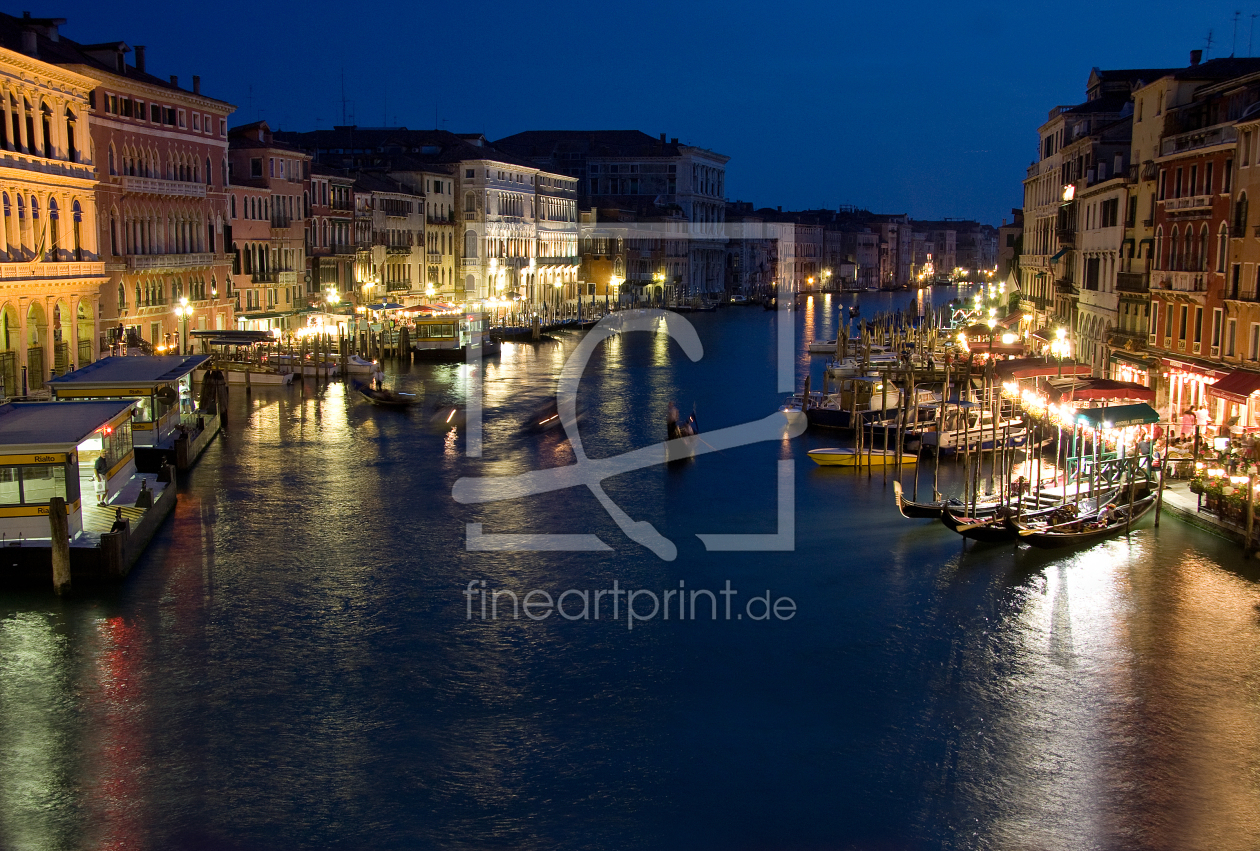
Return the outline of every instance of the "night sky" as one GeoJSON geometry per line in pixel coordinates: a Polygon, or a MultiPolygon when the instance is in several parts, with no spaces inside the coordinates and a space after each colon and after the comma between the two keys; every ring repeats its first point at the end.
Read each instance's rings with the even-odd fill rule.
{"type": "Polygon", "coordinates": [[[970,217],[996,224],[1021,202],[1021,179],[1035,152],[1035,131],[1053,105],[1079,103],[1091,67],[1178,67],[1214,33],[1209,58],[1229,54],[1238,10],[1236,55],[1247,55],[1254,10],[1222,2],[1165,2],[1016,4],[918,2],[878,3],[508,3],[282,3],[226,2],[157,4],[129,12],[100,1],[29,7],[33,14],[66,17],[65,35],[85,43],[115,40],[148,45],[148,71],[160,76],[176,74],[187,88],[194,73],[202,75],[203,92],[238,105],[233,124],[265,117],[277,129],[316,129],[342,123],[341,80],[344,71],[347,121],[365,126],[394,125],[484,133],[492,140],[527,129],[639,129],[728,154],[728,197],[786,209],[850,204],[920,217],[970,217]]]}

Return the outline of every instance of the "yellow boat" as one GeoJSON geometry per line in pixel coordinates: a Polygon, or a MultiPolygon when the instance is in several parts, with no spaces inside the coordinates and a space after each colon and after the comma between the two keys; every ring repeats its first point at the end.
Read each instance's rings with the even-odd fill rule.
{"type": "MultiPolygon", "coordinates": [[[[852,448],[822,448],[808,451],[808,456],[821,466],[844,466],[848,467],[865,466],[867,462],[867,450],[860,452],[852,448]]],[[[892,449],[869,450],[871,466],[893,465],[896,461],[897,452],[892,449]]],[[[913,464],[917,463],[917,455],[904,453],[901,456],[903,465],[913,464]]]]}

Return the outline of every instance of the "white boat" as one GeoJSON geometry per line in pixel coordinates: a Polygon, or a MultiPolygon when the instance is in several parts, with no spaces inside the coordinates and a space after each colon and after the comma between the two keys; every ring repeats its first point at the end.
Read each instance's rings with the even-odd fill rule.
{"type": "Polygon", "coordinates": [[[346,360],[346,366],[345,370],[347,375],[371,375],[377,370],[377,364],[373,361],[366,360],[360,357],[356,354],[352,354],[346,360]]]}
{"type": "Polygon", "coordinates": [[[812,354],[826,355],[831,354],[835,354],[837,350],[837,340],[834,339],[829,341],[821,340],[814,340],[808,344],[808,351],[812,354]]]}
{"type": "MultiPolygon", "coordinates": [[[[217,368],[222,371],[229,385],[245,386],[248,382],[249,386],[278,386],[292,384],[294,377],[293,373],[281,373],[254,365],[238,364],[218,364],[217,368]]],[[[194,380],[203,381],[207,370],[199,369],[194,372],[194,380]]]]}
{"type": "Polygon", "coordinates": [[[917,450],[920,446],[944,453],[951,453],[967,449],[971,450],[1001,448],[1004,444],[1008,447],[1023,447],[1027,441],[1027,427],[1021,418],[999,418],[995,424],[992,411],[975,408],[965,410],[952,406],[945,412],[943,433],[938,433],[936,419],[916,429],[909,429],[906,434],[906,449],[917,450]]]}

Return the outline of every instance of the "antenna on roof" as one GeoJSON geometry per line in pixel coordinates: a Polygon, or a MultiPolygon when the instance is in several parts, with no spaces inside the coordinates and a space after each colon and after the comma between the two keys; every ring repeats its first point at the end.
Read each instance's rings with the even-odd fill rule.
{"type": "Polygon", "coordinates": [[[1213,31],[1209,30],[1206,41],[1205,50],[1205,58],[1210,59],[1210,53],[1213,42],[1213,31]]]}
{"type": "Polygon", "coordinates": [[[1248,57],[1252,56],[1252,46],[1254,31],[1255,19],[1260,16],[1260,14],[1253,14],[1250,16],[1251,20],[1248,44],[1248,57]]]}
{"type": "Polygon", "coordinates": [[[344,66],[341,70],[341,94],[342,116],[342,123],[344,127],[347,124],[346,117],[346,102],[344,80],[344,66]]]}
{"type": "Polygon", "coordinates": [[[1236,50],[1237,28],[1241,13],[1240,11],[1235,11],[1233,18],[1233,39],[1231,45],[1231,58],[1236,55],[1236,50]]]}

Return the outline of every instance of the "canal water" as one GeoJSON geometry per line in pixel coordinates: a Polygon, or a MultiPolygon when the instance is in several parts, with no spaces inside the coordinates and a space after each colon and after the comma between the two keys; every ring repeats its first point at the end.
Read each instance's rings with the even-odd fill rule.
{"type": "MultiPolygon", "coordinates": [[[[232,392],[230,431],[214,443],[182,486],[177,510],[122,588],[57,601],[48,594],[0,594],[0,847],[7,849],[577,848],[1252,849],[1260,846],[1260,570],[1228,544],[1170,518],[1080,552],[1051,553],[1011,547],[968,547],[938,524],[901,518],[884,475],[814,467],[805,451],[838,441],[825,432],[725,449],[673,466],[648,466],[603,481],[607,497],[635,521],[647,521],[678,549],[670,562],[630,539],[585,485],[477,505],[452,500],[459,477],[504,476],[574,463],[562,431],[529,432],[521,426],[546,399],[577,334],[539,345],[510,345],[485,368],[484,454],[465,458],[463,433],[442,422],[442,405],[462,403],[467,367],[422,365],[386,372],[398,388],[424,389],[425,412],[374,410],[340,384],[232,392]],[[469,552],[469,523],[486,535],[597,535],[602,551],[469,552]],[[791,550],[708,552],[700,534],[788,535],[791,550]],[[583,591],[601,616],[568,620],[541,603],[513,620],[510,592],[554,599],[569,589],[564,614],[581,615],[583,591]],[[794,515],[780,525],[780,460],[790,460],[794,515]],[[481,615],[481,588],[500,591],[498,617],[481,615]],[[627,595],[604,592],[630,588],[638,621],[626,620],[627,595]],[[679,585],[697,602],[678,612],[679,585]]],[[[761,418],[776,408],[774,315],[753,307],[689,315],[705,350],[695,363],[664,332],[622,334],[603,345],[587,366],[579,398],[585,454],[605,459],[661,440],[671,399],[707,432],[761,418]]],[[[797,339],[835,337],[837,296],[804,301],[792,318],[797,339]]],[[[910,305],[910,295],[860,295],[864,315],[910,305]]],[[[940,472],[947,492],[959,477],[948,462],[940,472]]]]}

